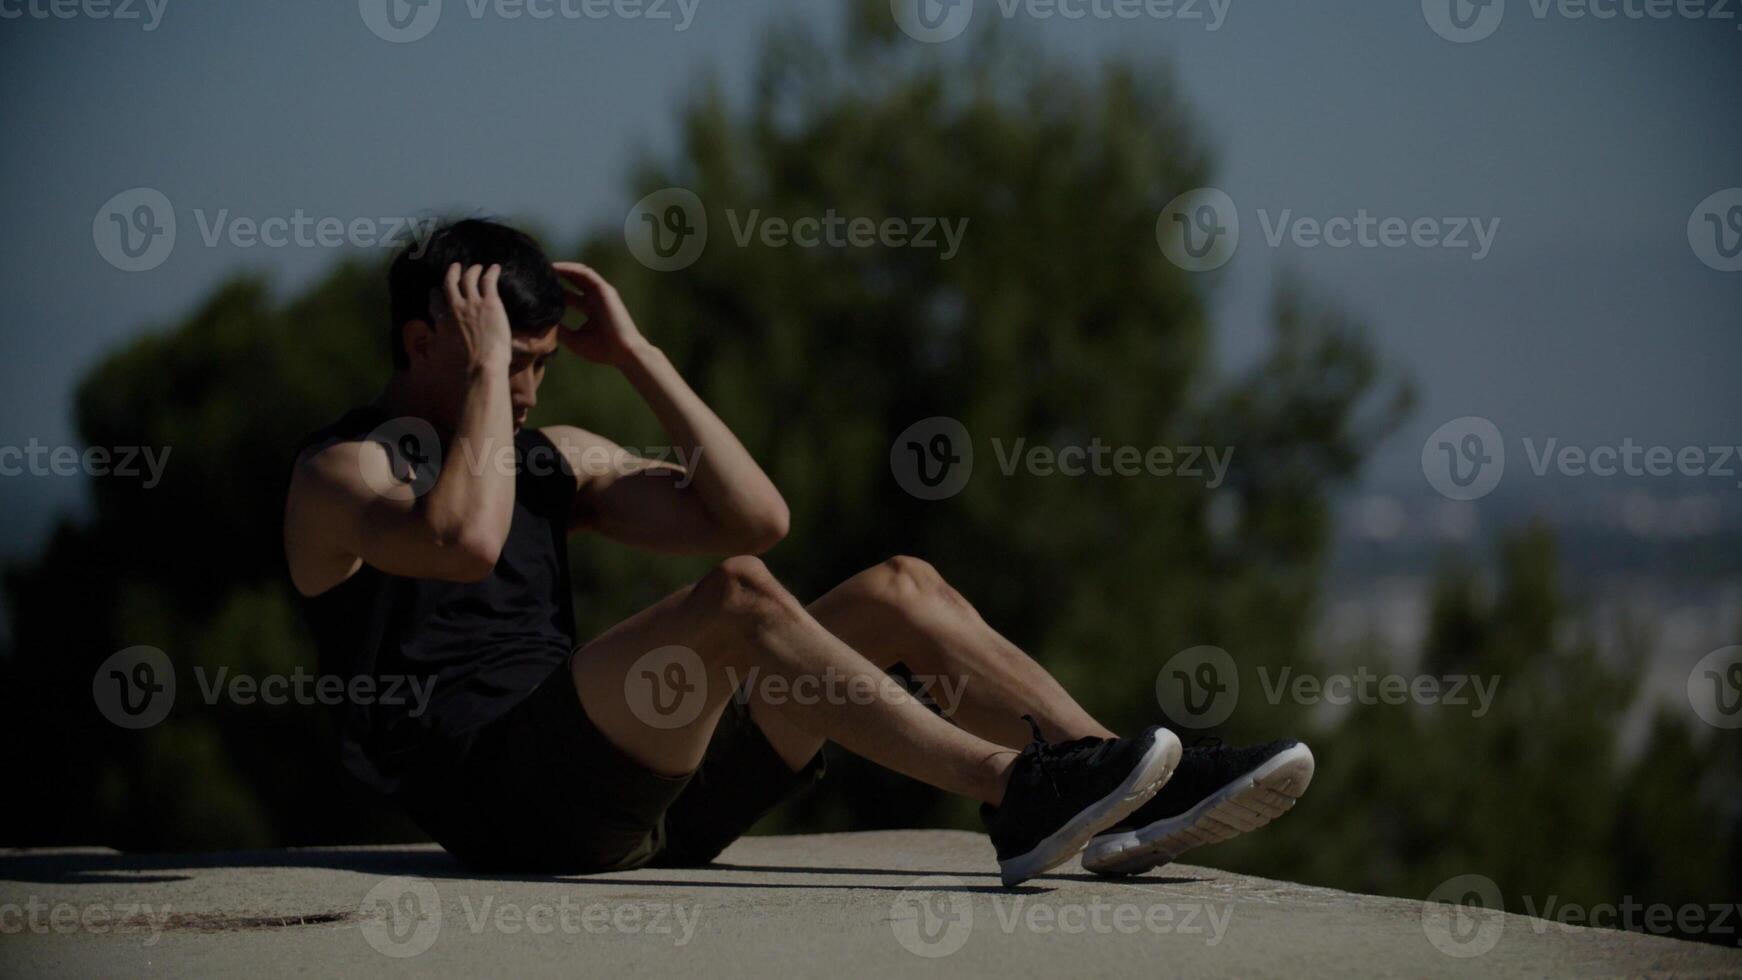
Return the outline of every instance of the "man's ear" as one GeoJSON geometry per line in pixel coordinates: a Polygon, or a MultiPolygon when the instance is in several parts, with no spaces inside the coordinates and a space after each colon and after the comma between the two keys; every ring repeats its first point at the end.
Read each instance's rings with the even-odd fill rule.
{"type": "Polygon", "coordinates": [[[409,362],[415,364],[425,360],[430,356],[435,340],[435,329],[424,319],[412,319],[400,327],[400,340],[409,362]]]}

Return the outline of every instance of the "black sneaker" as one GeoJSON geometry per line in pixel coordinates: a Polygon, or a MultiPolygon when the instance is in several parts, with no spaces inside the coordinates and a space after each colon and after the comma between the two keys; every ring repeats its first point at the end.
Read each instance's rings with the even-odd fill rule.
{"type": "Polygon", "coordinates": [[[1135,737],[1119,739],[1086,738],[1058,744],[1045,742],[1032,718],[1025,717],[1035,730],[1035,739],[1016,759],[1004,800],[996,807],[982,805],[980,813],[997,852],[1003,885],[1012,886],[1073,858],[1093,835],[1126,817],[1154,796],[1179,762],[1182,749],[1177,736],[1156,726],[1135,737]]]}
{"type": "Polygon", "coordinates": [[[1134,875],[1168,863],[1193,847],[1219,842],[1259,828],[1288,811],[1305,792],[1313,776],[1315,764],[1310,748],[1291,738],[1253,747],[1237,748],[1216,744],[1185,749],[1173,780],[1127,820],[1092,839],[1081,860],[1085,870],[1104,875],[1134,875]]]}

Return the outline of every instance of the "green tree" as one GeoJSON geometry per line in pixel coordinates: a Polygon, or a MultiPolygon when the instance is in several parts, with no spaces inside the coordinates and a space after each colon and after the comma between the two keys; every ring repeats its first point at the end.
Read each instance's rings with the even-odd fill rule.
{"type": "MultiPolygon", "coordinates": [[[[1085,72],[1052,62],[999,27],[949,57],[895,37],[884,5],[865,2],[836,43],[790,29],[768,39],[747,105],[734,105],[710,85],[683,111],[679,149],[643,161],[624,202],[672,185],[703,199],[715,234],[699,262],[679,273],[654,273],[633,261],[614,227],[582,239],[574,250],[616,282],[641,322],[767,466],[794,509],[793,535],[768,557],[787,584],[807,598],[894,552],[930,558],[1005,632],[1037,655],[1110,724],[1127,729],[1158,721],[1155,672],[1177,650],[1208,643],[1236,652],[1244,666],[1306,664],[1330,526],[1328,498],[1402,412],[1407,392],[1381,367],[1357,325],[1292,284],[1277,292],[1274,345],[1246,374],[1222,378],[1213,370],[1207,309],[1215,279],[1174,268],[1155,246],[1156,215],[1176,194],[1209,183],[1212,166],[1170,79],[1120,62],[1085,72]],[[1000,472],[997,456],[1021,438],[1029,445],[1213,446],[1234,452],[1225,486],[1189,478],[1076,478],[1000,472]],[[910,248],[775,248],[733,240],[732,224],[754,209],[765,217],[936,217],[968,222],[960,255],[910,248]],[[888,466],[892,439],[914,421],[938,414],[960,419],[976,442],[975,474],[960,496],[928,503],[901,492],[888,466]]],[[[297,437],[371,395],[385,373],[382,266],[351,261],[303,293],[281,301],[252,278],[228,284],[189,317],[112,354],[80,387],[78,428],[89,444],[173,446],[161,487],[104,481],[91,522],[63,527],[42,557],[8,576],[18,656],[4,666],[13,717],[68,751],[24,760],[20,776],[41,788],[41,806],[2,817],[8,840],[97,842],[164,848],[394,838],[412,831],[346,787],[323,751],[332,733],[318,708],[204,705],[189,673],[198,665],[261,673],[314,664],[284,579],[278,543],[281,497],[297,437]],[[147,642],[172,655],[186,693],[167,723],[141,734],[108,727],[90,706],[91,671],[112,651],[147,642]]],[[[968,808],[900,778],[845,760],[823,791],[781,818],[806,829],[972,822],[968,808]]],[[[699,562],[646,556],[588,538],[572,544],[583,636],[599,630],[698,574],[699,562]]],[[[663,438],[624,382],[591,365],[557,359],[535,420],[580,420],[635,446],[663,438]]],[[[1302,713],[1246,699],[1223,732],[1246,739],[1298,728],[1302,713]]]]}

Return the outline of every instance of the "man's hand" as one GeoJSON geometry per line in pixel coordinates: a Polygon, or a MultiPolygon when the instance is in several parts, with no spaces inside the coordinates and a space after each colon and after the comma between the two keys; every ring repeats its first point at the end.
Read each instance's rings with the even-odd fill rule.
{"type": "Polygon", "coordinates": [[[593,450],[621,453],[620,447],[583,430],[561,427],[544,430],[571,459],[580,478],[576,505],[579,522],[627,544],[676,553],[734,554],[763,552],[785,536],[790,519],[785,501],[737,438],[686,384],[661,351],[642,337],[615,289],[588,265],[561,261],[552,267],[575,291],[568,294],[568,304],[586,314],[587,322],[577,331],[562,331],[561,342],[579,357],[618,368],[658,418],[688,470],[638,459],[603,474],[587,472],[585,455],[593,450]]]}
{"type": "Polygon", "coordinates": [[[510,323],[498,292],[501,265],[463,267],[455,262],[447,271],[438,302],[431,305],[435,321],[435,342],[443,351],[450,366],[460,371],[505,369],[512,357],[512,340],[510,323]]]}
{"type": "Polygon", "coordinates": [[[559,338],[565,347],[582,358],[597,363],[620,366],[645,342],[616,290],[589,266],[574,262],[557,262],[552,265],[558,276],[575,289],[565,291],[565,298],[569,306],[580,311],[586,318],[585,323],[575,330],[559,329],[559,338]]]}

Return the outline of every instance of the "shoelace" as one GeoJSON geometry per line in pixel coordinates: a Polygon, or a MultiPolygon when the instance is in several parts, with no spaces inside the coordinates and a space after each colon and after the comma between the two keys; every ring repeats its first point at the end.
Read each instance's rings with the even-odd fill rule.
{"type": "Polygon", "coordinates": [[[1040,727],[1032,715],[1025,714],[1021,717],[1027,722],[1031,729],[1032,737],[1030,748],[1034,749],[1033,757],[1040,772],[1044,775],[1056,798],[1060,795],[1059,791],[1047,760],[1046,749],[1050,743],[1044,737],[1040,727]]]}
{"type": "Polygon", "coordinates": [[[1051,743],[1044,736],[1039,725],[1031,715],[1026,714],[1021,717],[1031,728],[1032,740],[1029,747],[1034,749],[1033,756],[1036,766],[1045,777],[1056,798],[1061,797],[1051,766],[1054,760],[1049,757],[1056,755],[1062,757],[1097,748],[1105,740],[1092,737],[1077,739],[1063,743],[1051,743]]]}

